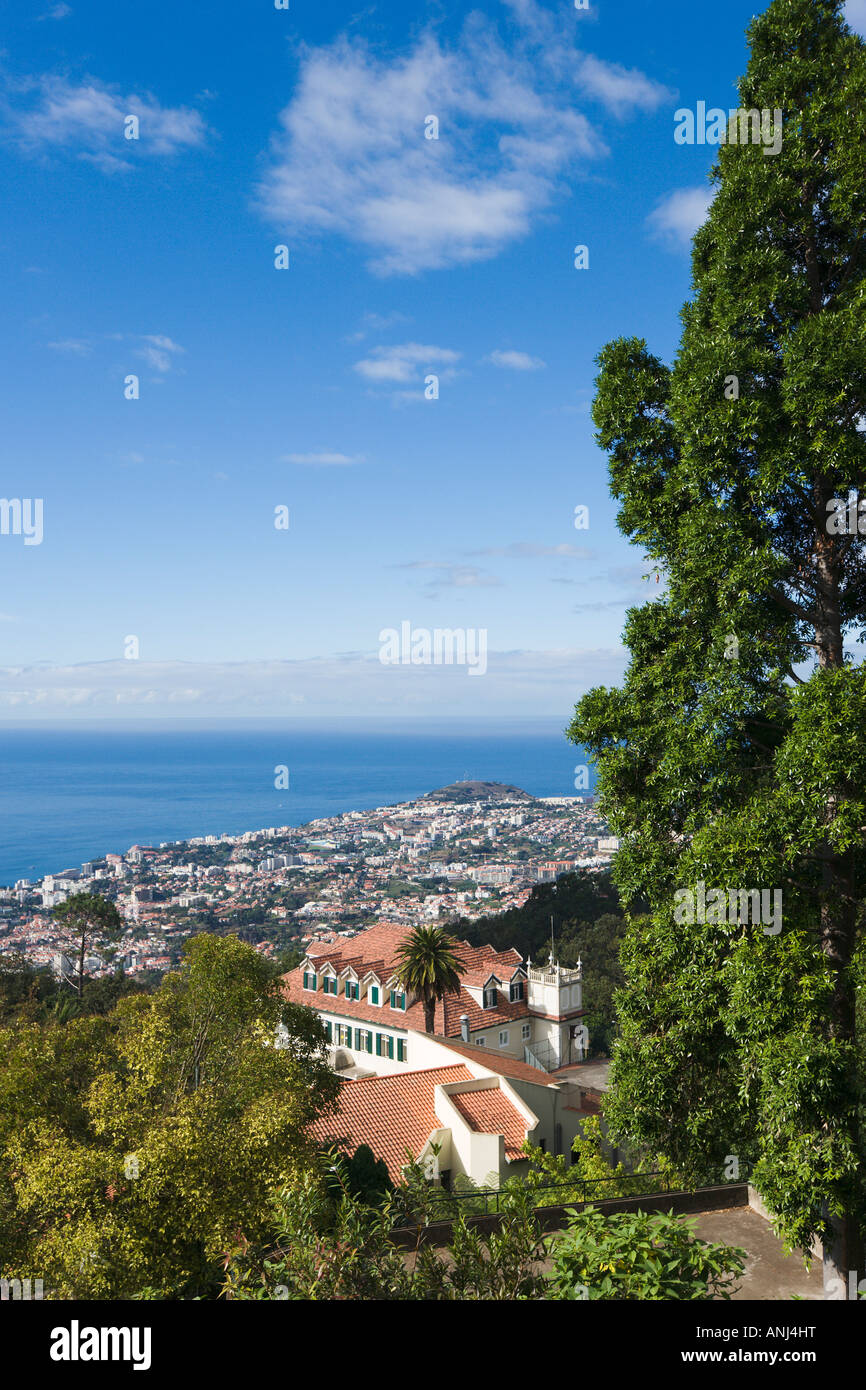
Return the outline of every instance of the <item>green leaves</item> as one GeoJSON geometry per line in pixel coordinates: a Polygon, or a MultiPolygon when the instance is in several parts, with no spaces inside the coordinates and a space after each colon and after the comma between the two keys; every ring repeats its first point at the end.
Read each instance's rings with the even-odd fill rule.
{"type": "Polygon", "coordinates": [[[669,1214],[631,1213],[605,1214],[592,1206],[571,1214],[566,1229],[547,1240],[553,1264],[550,1297],[587,1300],[693,1300],[730,1299],[743,1272],[746,1252],[738,1248],[704,1242],[694,1236],[691,1223],[669,1214]]]}
{"type": "Polygon", "coordinates": [[[457,992],[459,988],[460,968],[454,949],[456,942],[447,932],[436,926],[416,926],[402,941],[395,959],[394,970],[409,992],[419,996],[424,1003],[426,1032],[433,1033],[435,1002],[449,992],[457,992]]]}
{"type": "Polygon", "coordinates": [[[866,629],[866,536],[827,532],[828,502],[866,491],[866,148],[854,129],[866,95],[866,48],[843,24],[836,0],[774,0],[749,30],[753,54],[739,92],[742,106],[784,110],[783,147],[771,158],[753,145],[720,146],[714,205],[693,246],[693,296],[682,312],[683,337],[672,369],[652,356],[643,340],[620,339],[601,350],[594,416],[600,444],[609,452],[612,492],[620,501],[619,525],[665,573],[667,590],[628,616],[625,637],[632,658],[621,690],[591,692],[580,701],[569,734],[598,760],[601,807],[622,843],[614,878],[633,915],[621,953],[627,981],[617,997],[620,1029],[606,1114],[615,1132],[665,1152],[689,1175],[719,1170],[727,1152],[754,1166],[755,1178],[788,1240],[835,1239],[825,1212],[844,1211],[853,1228],[864,1218],[862,1078],[854,1021],[866,879],[866,670],[850,650],[866,629]],[[724,892],[765,888],[782,894],[782,931],[771,938],[759,926],[675,921],[672,895],[701,881],[724,892]],[[635,917],[642,895],[651,911],[635,917]]]}
{"type": "Polygon", "coordinates": [[[107,1017],[72,1020],[64,1026],[20,1027],[0,1034],[5,1062],[0,1077],[0,1194],[5,1220],[0,1221],[0,1263],[5,1269],[33,1265],[55,1297],[125,1298],[144,1286],[193,1295],[212,1286],[224,1254],[242,1239],[261,1238],[269,1228],[270,1198],[292,1174],[304,1172],[314,1158],[304,1134],[311,1121],[332,1106],[339,1083],[326,1063],[323,1028],[309,1010],[287,1007],[272,974],[254,950],[232,938],[205,936],[188,942],[182,971],[166,976],[156,994],[123,999],[107,1017]],[[285,1046],[274,1046],[280,1023],[285,1046]]]}

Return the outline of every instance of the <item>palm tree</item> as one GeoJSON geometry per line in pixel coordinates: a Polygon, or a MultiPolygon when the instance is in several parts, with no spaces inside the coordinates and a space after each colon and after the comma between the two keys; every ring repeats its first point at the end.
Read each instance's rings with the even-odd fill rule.
{"type": "Polygon", "coordinates": [[[416,926],[403,940],[395,958],[394,969],[407,989],[421,998],[424,1007],[425,1029],[428,1034],[434,1033],[435,1004],[447,993],[457,993],[460,986],[460,963],[453,949],[458,943],[445,931],[437,926],[416,926]]]}

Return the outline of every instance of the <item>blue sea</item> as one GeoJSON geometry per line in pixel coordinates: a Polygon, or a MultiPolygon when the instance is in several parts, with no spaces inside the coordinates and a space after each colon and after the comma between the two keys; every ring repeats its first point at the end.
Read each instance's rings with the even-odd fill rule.
{"type": "Polygon", "coordinates": [[[122,853],[133,844],[149,845],[209,834],[234,834],[407,801],[456,780],[489,780],[511,783],[536,796],[573,796],[575,767],[587,761],[582,749],[564,739],[565,716],[561,721],[521,720],[455,725],[367,719],[333,725],[253,719],[226,724],[210,721],[152,722],[135,725],[0,726],[0,885],[74,867],[109,852],[122,853]],[[275,768],[288,768],[289,789],[275,789],[275,768]]]}

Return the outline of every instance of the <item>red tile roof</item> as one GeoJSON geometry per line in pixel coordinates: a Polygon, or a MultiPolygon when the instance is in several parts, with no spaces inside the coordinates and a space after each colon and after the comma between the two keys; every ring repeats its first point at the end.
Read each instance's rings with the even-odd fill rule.
{"type": "MultiPolygon", "coordinates": [[[[379,923],[350,940],[332,944],[313,941],[306,952],[319,968],[329,961],[338,972],[350,964],[361,978],[373,967],[384,981],[393,973],[400,944],[414,928],[403,924],[379,923]]],[[[284,993],[290,1001],[361,1021],[425,1031],[424,1010],[419,1000],[403,1011],[391,1010],[387,1002],[382,1007],[344,998],[344,994],[326,996],[320,988],[315,992],[303,989],[303,967],[299,966],[283,977],[284,993]]],[[[529,1011],[526,999],[510,1002],[502,991],[496,1007],[484,1009],[462,985],[458,993],[447,995],[435,1005],[434,1032],[447,1036],[461,1036],[461,1015],[468,1015],[470,1030],[474,1031],[528,1017],[529,1011]]],[[[507,981],[524,961],[514,947],[499,953],[490,945],[474,947],[465,942],[456,942],[455,953],[461,965],[461,979],[478,987],[494,972],[507,981]]]]}
{"type": "Polygon", "coordinates": [[[500,1089],[482,1088],[482,1089],[449,1094],[449,1099],[474,1131],[483,1134],[500,1134],[504,1137],[506,1159],[513,1160],[521,1157],[521,1147],[527,1136],[526,1120],[521,1113],[500,1089]]]}
{"type": "Polygon", "coordinates": [[[562,1079],[507,1055],[498,1053],[489,1048],[457,1041],[449,1037],[439,1036],[434,1039],[456,1054],[479,1063],[489,1071],[501,1075],[535,1083],[539,1085],[557,1085],[562,1079]]]}
{"type": "Polygon", "coordinates": [[[442,1126],[434,1110],[434,1089],[438,1084],[473,1079],[464,1064],[400,1074],[343,1081],[336,1114],[316,1120],[310,1131],[318,1140],[340,1142],[340,1146],[352,1152],[361,1144],[368,1144],[376,1157],[385,1159],[392,1181],[399,1182],[403,1166],[407,1163],[406,1148],[417,1158],[432,1132],[442,1126]]]}

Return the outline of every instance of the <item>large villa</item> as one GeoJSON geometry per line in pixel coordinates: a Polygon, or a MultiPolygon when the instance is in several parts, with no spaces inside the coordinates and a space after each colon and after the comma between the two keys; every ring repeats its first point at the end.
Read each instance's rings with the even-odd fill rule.
{"type": "Polygon", "coordinates": [[[585,1057],[581,968],[563,968],[552,960],[540,968],[524,961],[517,951],[457,943],[454,951],[460,963],[460,988],[436,1003],[433,1034],[425,1032],[423,1002],[408,992],[397,968],[398,949],[411,927],[383,922],[352,939],[311,945],[301,965],[282,978],[287,999],[315,1009],[325,1025],[332,1065],[344,1081],[338,1116],[316,1124],[317,1138],[333,1138],[349,1151],[364,1143],[387,1162],[392,1178],[399,1179],[408,1148],[446,1186],[458,1173],[494,1186],[527,1162],[520,1148],[526,1140],[552,1152],[569,1153],[582,1116],[597,1109],[597,1096],[580,1085],[575,1068],[585,1057]]]}

